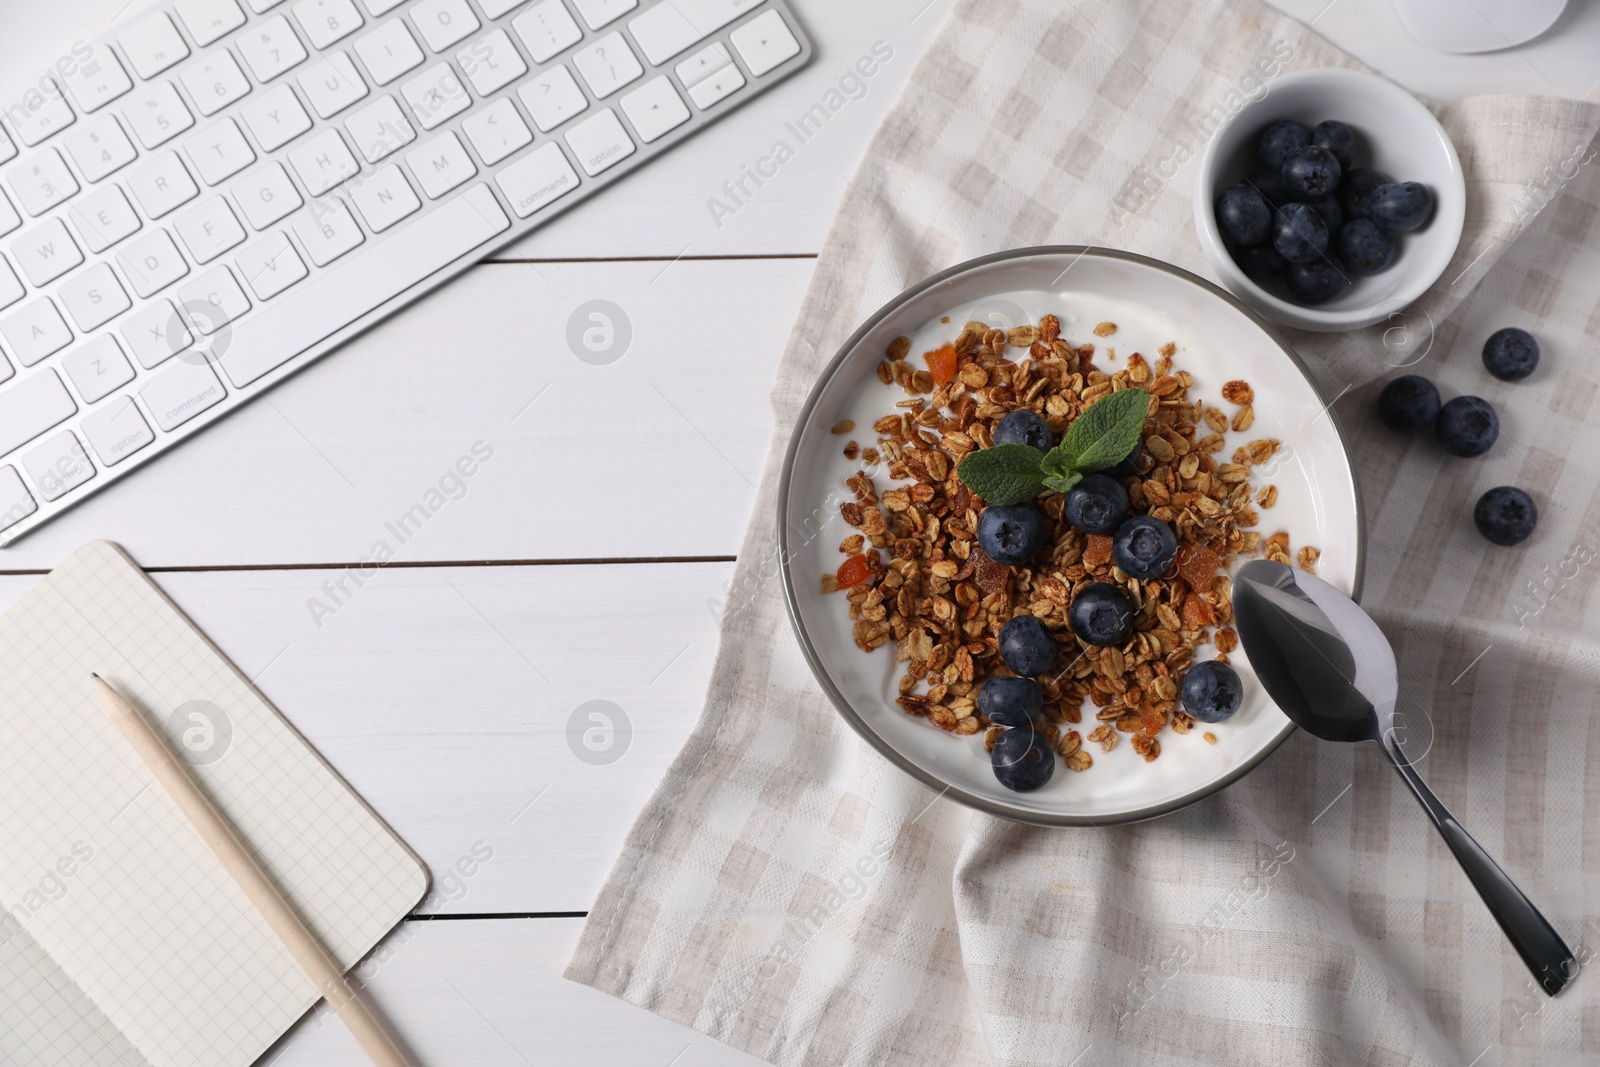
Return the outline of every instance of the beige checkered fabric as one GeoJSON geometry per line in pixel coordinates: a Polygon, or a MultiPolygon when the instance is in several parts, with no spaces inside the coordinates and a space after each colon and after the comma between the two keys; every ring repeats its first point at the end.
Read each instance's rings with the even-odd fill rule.
{"type": "MultiPolygon", "coordinates": [[[[700,723],[631,833],[590,917],[567,975],[781,1065],[1575,1064],[1600,1062],[1600,974],[1583,975],[1559,1000],[1544,999],[1404,787],[1374,751],[1293,738],[1249,776],[1218,796],[1150,824],[1099,830],[1039,830],[971,814],[913,783],[854,737],[813,682],[790,635],[774,573],[774,497],[781,447],[819,370],[860,320],[907,285],[965,258],[1027,244],[1092,242],[1152,254],[1209,276],[1194,236],[1189,198],[1210,114],[1286,70],[1355,63],[1304,26],[1255,2],[962,0],[873,142],[827,243],[773,392],[778,431],[734,580],[737,595],[700,723]]],[[[1589,339],[1600,325],[1600,167],[1588,166],[1597,116],[1582,102],[1490,96],[1439,109],[1470,176],[1466,239],[1438,286],[1399,320],[1407,334],[1293,335],[1351,434],[1371,528],[1365,600],[1397,643],[1405,705],[1429,712],[1424,772],[1443,798],[1533,896],[1585,961],[1600,932],[1600,604],[1600,429],[1592,429],[1600,366],[1589,339]],[[1394,363],[1413,358],[1449,395],[1468,391],[1493,400],[1504,419],[1500,444],[1484,459],[1447,461],[1427,439],[1401,440],[1375,423],[1374,395],[1394,363]],[[1531,490],[1543,515],[1536,537],[1517,550],[1487,546],[1471,528],[1471,505],[1484,489],[1509,482],[1531,490]],[[1476,354],[1489,331],[1515,323],[1541,338],[1545,363],[1522,385],[1490,380],[1476,354]]]]}

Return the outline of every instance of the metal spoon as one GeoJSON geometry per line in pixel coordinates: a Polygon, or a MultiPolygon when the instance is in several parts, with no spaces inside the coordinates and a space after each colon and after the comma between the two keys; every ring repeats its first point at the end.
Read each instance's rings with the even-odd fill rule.
{"type": "Polygon", "coordinates": [[[1232,603],[1237,630],[1250,663],[1272,700],[1301,728],[1324,741],[1375,741],[1419,801],[1496,920],[1544,990],[1553,997],[1577,974],[1578,964],[1571,949],[1516,884],[1456,820],[1417,773],[1402,751],[1393,726],[1398,685],[1396,661],[1391,645],[1373,620],[1350,598],[1326,582],[1277,562],[1261,560],[1245,564],[1233,579],[1232,603]]]}

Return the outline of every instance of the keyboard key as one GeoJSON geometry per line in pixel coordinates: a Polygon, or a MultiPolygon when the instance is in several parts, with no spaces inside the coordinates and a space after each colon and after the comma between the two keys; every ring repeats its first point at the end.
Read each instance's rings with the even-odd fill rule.
{"type": "Polygon", "coordinates": [[[582,167],[589,176],[596,176],[634,153],[636,149],[615,113],[609,107],[568,130],[564,136],[582,167]]]}
{"type": "Polygon", "coordinates": [[[653,7],[629,21],[628,28],[649,61],[657,66],[748,12],[760,6],[763,0],[673,0],[653,7]]]}
{"type": "Polygon", "coordinates": [[[122,112],[140,143],[146,149],[153,149],[193,126],[193,118],[171,82],[162,81],[142,88],[124,101],[122,112]]]}
{"type": "Polygon", "coordinates": [[[496,181],[519,218],[525,218],[580,186],[579,178],[558,146],[552,142],[545,144],[502,171],[496,177],[496,181]]]}
{"type": "Polygon", "coordinates": [[[643,142],[650,143],[689,120],[690,112],[665,75],[660,75],[620,99],[620,106],[643,142]]]}
{"type": "Polygon", "coordinates": [[[247,17],[233,0],[177,0],[176,11],[198,45],[205,47],[245,23],[247,17]]]}
{"type": "Polygon", "coordinates": [[[141,366],[150,369],[193,344],[193,337],[186,326],[186,316],[180,316],[169,300],[163,299],[150,303],[123,321],[119,332],[141,366]]]}
{"type": "Polygon", "coordinates": [[[297,79],[317,115],[324,120],[331,117],[367,95],[368,90],[347,54],[340,51],[332,53],[300,74],[297,79]]]}
{"type": "Polygon", "coordinates": [[[22,479],[13,466],[0,466],[0,530],[6,530],[37,510],[37,506],[22,479]]]}
{"type": "Polygon", "coordinates": [[[231,190],[252,228],[261,230],[285,217],[301,205],[303,201],[281,164],[275,161],[270,161],[246,174],[232,185],[231,190]]]}
{"type": "MultiPolygon", "coordinates": [[[[25,294],[25,289],[9,264],[0,257],[0,309],[8,307],[20,300],[25,294]]],[[[11,372],[9,366],[0,367],[0,382],[11,376],[11,372]]]]}
{"type": "Polygon", "coordinates": [[[222,196],[213,196],[202,201],[192,209],[177,217],[174,222],[174,230],[196,264],[204,264],[244,241],[247,234],[222,196]]]}
{"type": "Polygon", "coordinates": [[[229,380],[239,387],[249,384],[429,277],[442,268],[472,254],[511,225],[485,185],[475,185],[463,191],[318,277],[319,284],[303,287],[237,325],[228,347],[218,358],[229,380]]]}
{"type": "Polygon", "coordinates": [[[88,333],[131,308],[131,302],[108,263],[100,262],[66,281],[59,289],[59,297],[81,333],[88,333]]]}
{"type": "Polygon", "coordinates": [[[498,18],[512,10],[521,4],[524,0],[480,0],[480,6],[483,10],[486,17],[493,19],[498,18]]]}
{"type": "Polygon", "coordinates": [[[410,8],[408,13],[431,50],[438,53],[460,41],[478,29],[480,24],[465,0],[422,0],[410,8]]]}
{"type": "Polygon", "coordinates": [[[179,359],[169,363],[166,368],[151,376],[139,390],[140,396],[161,430],[170,431],[222,401],[227,396],[216,375],[205,361],[179,359]]]}
{"type": "Polygon", "coordinates": [[[574,0],[575,5],[591,30],[597,30],[637,7],[638,0],[574,0]]]}
{"type": "Polygon", "coordinates": [[[187,141],[184,147],[206,185],[214,185],[239,172],[255,160],[255,154],[232,118],[225,118],[201,131],[187,141]]]}
{"type": "Polygon", "coordinates": [[[643,68],[619,33],[613,32],[574,53],[573,63],[597,99],[603,99],[643,75],[643,68]]]}
{"type": "Polygon", "coordinates": [[[314,265],[324,266],[358,246],[364,241],[364,236],[346,204],[339,197],[329,197],[315,202],[293,221],[293,228],[314,265]]]}
{"type": "Polygon", "coordinates": [[[20,226],[21,218],[4,194],[0,192],[0,237],[8,233],[20,226]]]}
{"type": "Polygon", "coordinates": [[[41,78],[38,89],[27,90],[21,99],[5,110],[14,131],[25,147],[33,147],[75,122],[75,116],[59,89],[50,78],[41,78]]]}
{"type": "Polygon", "coordinates": [[[122,396],[85,417],[81,424],[81,429],[103,466],[110,467],[154,441],[155,436],[131,398],[122,396]]]}
{"type": "Polygon", "coordinates": [[[166,13],[156,13],[130,26],[119,34],[117,40],[140,79],[150,79],[188,56],[190,51],[166,13]]]}
{"type": "Polygon", "coordinates": [[[376,85],[385,85],[421,64],[425,56],[410,34],[402,20],[396,18],[355,41],[355,50],[376,85]]]}
{"type": "Polygon", "coordinates": [[[49,147],[24,160],[7,172],[8,182],[27,213],[36,218],[65,201],[78,192],[79,186],[56,149],[49,147]]]}
{"type": "Polygon", "coordinates": [[[407,154],[406,161],[428,198],[436,199],[465,182],[476,174],[476,169],[454,132],[446,132],[407,154]]]}
{"type": "Polygon", "coordinates": [[[12,253],[30,282],[36,287],[41,287],[83,262],[84,257],[60,218],[54,216],[34,228],[22,232],[10,245],[12,253]]]}
{"type": "Polygon", "coordinates": [[[438,63],[402,85],[401,90],[417,121],[424,130],[430,130],[469,107],[471,102],[470,96],[448,63],[438,63]]]}
{"type": "Polygon", "coordinates": [[[86,404],[94,404],[134,377],[134,371],[112,335],[102,334],[62,357],[62,367],[86,404]]]}
{"type": "Polygon", "coordinates": [[[5,454],[56,425],[76,412],[77,406],[56,372],[48,369],[0,388],[0,454],[5,454]]]}
{"type": "MultiPolygon", "coordinates": [[[[70,343],[73,335],[49,298],[38,298],[0,321],[0,337],[4,338],[12,354],[22,366],[32,366],[70,343]]],[[[0,389],[0,399],[9,396],[9,392],[0,389]]],[[[0,453],[8,451],[11,446],[0,447],[0,453]]],[[[0,435],[3,435],[3,420],[0,420],[0,435]]]]}
{"type": "Polygon", "coordinates": [[[4,129],[0,129],[0,163],[7,162],[17,154],[16,148],[12,143],[10,137],[5,133],[4,129]]]}
{"type": "MultiPolygon", "coordinates": [[[[674,71],[686,88],[690,88],[713,73],[721,70],[733,62],[725,45],[720,42],[714,42],[708,46],[696,52],[675,66],[674,71]]],[[[653,63],[661,62],[652,57],[648,48],[646,53],[653,63]]]]}
{"type": "Polygon", "coordinates": [[[286,235],[281,232],[276,232],[243,250],[235,261],[241,275],[258,300],[270,299],[307,275],[308,270],[291,245],[286,235]]]}
{"type": "Polygon", "coordinates": [[[136,156],[136,151],[114,115],[107,113],[88,120],[69,131],[64,140],[68,153],[89,182],[97,182],[132,161],[136,156]]]}
{"type": "Polygon", "coordinates": [[[689,90],[691,98],[699,109],[706,110],[731,95],[747,83],[736,65],[731,63],[693,85],[689,90]]]}
{"type": "Polygon", "coordinates": [[[364,22],[351,0],[300,0],[293,5],[292,11],[315,49],[320,51],[358,29],[364,22]]]}
{"type": "Polygon", "coordinates": [[[480,96],[487,96],[524,75],[528,69],[503,29],[497,29],[457,53],[456,59],[480,96]]]}
{"type": "Polygon", "coordinates": [[[304,61],[307,56],[306,50],[284,16],[278,15],[261,23],[234,41],[258,81],[267,82],[304,61]]]}
{"type": "Polygon", "coordinates": [[[481,109],[463,121],[462,129],[486,166],[496,164],[533,140],[533,135],[509,99],[502,98],[486,108],[481,109]]]}
{"type": "Polygon", "coordinates": [[[385,96],[355,112],[343,122],[355,145],[357,150],[367,162],[374,163],[414,140],[416,135],[397,102],[391,97],[385,96]]]}
{"type": "Polygon", "coordinates": [[[21,457],[23,465],[46,501],[56,500],[94,477],[96,469],[72,431],[61,431],[21,457]]]}
{"type": "Polygon", "coordinates": [[[89,51],[88,58],[79,58],[80,48],[74,48],[74,57],[78,62],[72,73],[63,75],[63,80],[73,100],[84,114],[91,113],[130,90],[133,84],[111,49],[101,44],[81,46],[89,51]]]}
{"type": "Polygon", "coordinates": [[[359,172],[359,165],[349,151],[336,129],[327,128],[289,152],[289,162],[312,197],[320,196],[359,172]]]}
{"type": "Polygon", "coordinates": [[[731,32],[730,39],[753,76],[759,77],[769,72],[800,53],[801,47],[777,10],[768,11],[731,32]]]}
{"type": "Polygon", "coordinates": [[[221,49],[180,72],[180,78],[203,116],[213,114],[250,92],[250,83],[227,49],[221,49]]]}
{"type": "Polygon", "coordinates": [[[69,209],[72,220],[89,251],[95,253],[101,252],[137,231],[142,224],[120,187],[109,185],[92,193],[69,209]]]}
{"type": "Polygon", "coordinates": [[[170,237],[164,230],[154,230],[123,248],[117,255],[118,262],[138,296],[145,299],[189,272],[188,266],[170,237]]]}
{"type": "Polygon", "coordinates": [[[582,32],[561,0],[544,0],[531,6],[513,20],[512,27],[527,48],[535,62],[543,63],[582,39],[582,32]]]}
{"type": "Polygon", "coordinates": [[[556,66],[518,88],[518,95],[541,132],[548,132],[572,117],[583,112],[590,104],[566,66],[556,66]]]}
{"type": "Polygon", "coordinates": [[[420,201],[397,165],[389,165],[379,169],[371,178],[361,183],[351,194],[355,206],[373,233],[380,233],[420,208],[420,201]]]}
{"type": "Polygon", "coordinates": [[[362,0],[364,8],[375,18],[387,13],[406,1],[404,0],[362,0]]]}
{"type": "Polygon", "coordinates": [[[312,121],[287,84],[282,84],[266,93],[241,109],[241,115],[264,151],[275,151],[312,127],[312,121]]]}
{"type": "Polygon", "coordinates": [[[127,175],[127,186],[146,216],[152,219],[158,219],[198,195],[198,188],[176,152],[167,151],[151,157],[127,175]]]}
{"type": "Polygon", "coordinates": [[[188,325],[202,335],[209,336],[249,310],[251,304],[229,269],[219,265],[180,287],[177,291],[188,325]]]}

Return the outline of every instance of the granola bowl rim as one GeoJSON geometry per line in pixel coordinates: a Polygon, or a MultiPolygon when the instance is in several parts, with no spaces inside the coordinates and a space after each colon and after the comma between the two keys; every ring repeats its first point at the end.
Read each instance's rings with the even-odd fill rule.
{"type": "Polygon", "coordinates": [[[1356,536],[1351,596],[1359,601],[1364,582],[1366,558],[1365,515],[1348,437],[1329,400],[1294,349],[1269,320],[1228,290],[1183,268],[1139,253],[1093,245],[1040,245],[991,253],[955,264],[900,292],[865,319],[819,374],[797,416],[784,455],[777,492],[776,521],[779,565],[786,615],[811,674],[844,720],[891,764],[929,788],[969,808],[1020,823],[1056,827],[1094,827],[1141,822],[1177,811],[1213,795],[1242,778],[1278,749],[1297,728],[1288,718],[1274,737],[1236,767],[1176,798],[1110,815],[1043,813],[975,794],[925,769],[874,728],[837,686],[802,620],[789,527],[790,502],[801,443],[832,380],[865,340],[919,297],[979,271],[1021,260],[1049,257],[1099,257],[1165,272],[1228,305],[1262,332],[1286,359],[1323,404],[1350,473],[1351,500],[1356,536]]]}

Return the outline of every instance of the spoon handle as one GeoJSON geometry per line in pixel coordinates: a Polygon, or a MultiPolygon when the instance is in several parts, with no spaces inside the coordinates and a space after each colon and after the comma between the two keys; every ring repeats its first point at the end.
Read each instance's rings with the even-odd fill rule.
{"type": "Polygon", "coordinates": [[[1572,951],[1538,909],[1482,846],[1465,830],[1413,768],[1390,731],[1386,731],[1379,745],[1425,810],[1490,911],[1543,990],[1553,997],[1577,974],[1578,963],[1572,951]]]}

